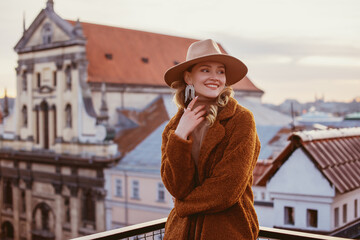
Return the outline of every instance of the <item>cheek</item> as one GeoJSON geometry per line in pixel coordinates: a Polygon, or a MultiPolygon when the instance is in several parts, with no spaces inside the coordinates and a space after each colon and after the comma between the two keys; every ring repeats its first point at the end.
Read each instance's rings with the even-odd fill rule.
{"type": "Polygon", "coordinates": [[[226,78],[225,77],[221,80],[221,84],[224,89],[226,82],[226,78]]]}

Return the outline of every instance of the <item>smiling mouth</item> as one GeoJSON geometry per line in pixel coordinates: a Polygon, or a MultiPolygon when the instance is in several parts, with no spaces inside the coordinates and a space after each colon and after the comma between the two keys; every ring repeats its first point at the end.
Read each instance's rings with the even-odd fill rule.
{"type": "Polygon", "coordinates": [[[205,86],[211,89],[215,89],[219,87],[219,85],[213,84],[206,84],[205,86]]]}

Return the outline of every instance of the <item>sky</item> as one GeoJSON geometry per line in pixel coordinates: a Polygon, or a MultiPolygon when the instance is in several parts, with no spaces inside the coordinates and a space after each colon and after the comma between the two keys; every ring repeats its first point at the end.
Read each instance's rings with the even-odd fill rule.
{"type": "MultiPolygon", "coordinates": [[[[190,38],[201,39],[211,38],[220,43],[228,53],[242,60],[249,68],[248,76],[254,84],[265,92],[261,102],[279,104],[286,99],[296,99],[301,102],[313,101],[317,97],[324,97],[325,101],[350,101],[360,96],[360,0],[198,0],[54,0],[54,11],[63,18],[101,24],[190,38]]],[[[26,29],[46,4],[46,0],[0,0],[0,29],[2,37],[0,39],[0,97],[4,95],[5,87],[9,96],[16,96],[15,84],[17,56],[13,49],[23,34],[23,18],[24,14],[26,29]]]]}

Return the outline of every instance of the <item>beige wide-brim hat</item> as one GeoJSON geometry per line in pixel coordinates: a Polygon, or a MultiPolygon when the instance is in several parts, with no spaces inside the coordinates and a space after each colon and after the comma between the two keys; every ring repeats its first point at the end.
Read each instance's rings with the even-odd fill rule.
{"type": "Polygon", "coordinates": [[[186,61],[185,61],[170,68],[165,72],[164,78],[166,83],[170,86],[175,81],[180,81],[184,79],[183,76],[185,70],[194,65],[201,62],[209,61],[218,62],[225,65],[226,85],[232,85],[239,81],[245,77],[248,71],[247,67],[243,62],[238,59],[227,54],[222,53],[219,47],[216,42],[210,39],[206,40],[198,41],[191,44],[187,52],[186,61]]]}

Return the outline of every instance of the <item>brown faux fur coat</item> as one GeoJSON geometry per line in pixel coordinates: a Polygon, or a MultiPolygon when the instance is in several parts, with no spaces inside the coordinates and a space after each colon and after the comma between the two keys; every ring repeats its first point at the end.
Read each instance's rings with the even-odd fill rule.
{"type": "Polygon", "coordinates": [[[258,138],[252,113],[245,108],[239,105],[235,99],[231,98],[229,102],[219,113],[214,124],[209,129],[202,144],[197,168],[191,157],[192,139],[184,140],[177,136],[174,132],[183,113],[182,109],[170,120],[163,133],[161,174],[163,182],[167,189],[175,199],[175,205],[168,217],[165,229],[165,240],[177,239],[190,240],[194,239],[199,240],[239,239],[248,240],[257,238],[259,227],[256,213],[253,204],[253,193],[251,188],[253,179],[252,175],[260,150],[260,143],[258,138]]]}

